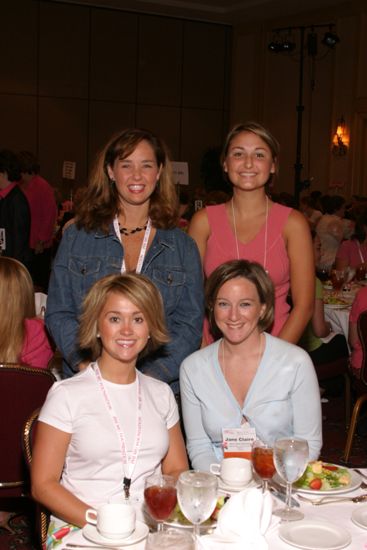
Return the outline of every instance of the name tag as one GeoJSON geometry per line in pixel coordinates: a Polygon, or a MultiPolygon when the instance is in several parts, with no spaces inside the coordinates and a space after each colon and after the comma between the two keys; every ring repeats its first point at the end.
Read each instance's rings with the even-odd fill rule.
{"type": "Polygon", "coordinates": [[[239,428],[224,428],[222,431],[223,443],[222,441],[224,458],[235,457],[246,458],[251,459],[251,450],[253,441],[256,440],[256,432],[255,428],[250,427],[247,422],[239,428]]]}

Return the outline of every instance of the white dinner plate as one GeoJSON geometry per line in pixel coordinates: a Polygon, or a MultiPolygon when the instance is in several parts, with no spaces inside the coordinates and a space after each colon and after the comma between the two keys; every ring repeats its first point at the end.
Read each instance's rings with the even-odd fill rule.
{"type": "Polygon", "coordinates": [[[339,550],[350,544],[352,540],[350,533],[344,528],[336,524],[322,520],[301,520],[303,521],[290,522],[280,525],[278,533],[280,538],[287,543],[293,546],[306,550],[339,550]]]}
{"type": "Polygon", "coordinates": [[[326,308],[338,310],[342,309],[346,309],[350,307],[350,304],[344,304],[332,303],[330,304],[326,303],[324,304],[325,308],[326,308]]]}
{"type": "Polygon", "coordinates": [[[364,529],[367,529],[367,506],[358,506],[353,512],[351,518],[354,523],[358,526],[364,529]]]}
{"type": "Polygon", "coordinates": [[[114,548],[119,547],[128,546],[137,543],[147,537],[149,533],[149,529],[147,525],[140,521],[136,521],[136,525],[135,529],[131,535],[122,539],[117,540],[104,537],[98,532],[96,526],[89,524],[85,525],[82,530],[83,536],[88,540],[102,546],[114,548]]]}
{"type": "MultiPolygon", "coordinates": [[[[325,490],[316,490],[298,487],[294,484],[292,487],[293,491],[317,496],[318,495],[322,496],[327,495],[331,495],[347,493],[352,491],[356,489],[361,485],[362,479],[358,473],[351,469],[345,468],[349,472],[350,476],[350,482],[348,485],[333,489],[325,490]]],[[[273,480],[285,487],[286,485],[284,481],[276,473],[273,480]]],[[[344,467],[345,466],[339,466],[344,467]]]]}

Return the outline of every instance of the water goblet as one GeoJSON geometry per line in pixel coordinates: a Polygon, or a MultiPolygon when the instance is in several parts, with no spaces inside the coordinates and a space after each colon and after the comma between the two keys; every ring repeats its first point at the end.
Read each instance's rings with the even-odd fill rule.
{"type": "Polygon", "coordinates": [[[272,478],[275,473],[275,467],[273,457],[273,448],[260,440],[255,440],[252,445],[252,462],[253,468],[258,475],[261,479],[262,483],[262,491],[263,493],[268,490],[268,481],[272,478]]]}
{"type": "Polygon", "coordinates": [[[167,519],[175,508],[177,502],[176,481],[174,477],[172,476],[160,474],[154,474],[145,479],[145,483],[144,496],[146,505],[150,514],[157,522],[157,529],[158,533],[163,533],[163,521],[167,519]]]}
{"type": "Polygon", "coordinates": [[[301,439],[288,438],[277,440],[274,445],[274,459],[276,470],[279,475],[286,483],[286,507],[272,513],[278,516],[283,520],[290,521],[303,519],[304,515],[299,511],[292,508],[291,504],[292,488],[292,484],[302,476],[307,466],[309,457],[309,452],[308,441],[301,439]]]}
{"type": "Polygon", "coordinates": [[[196,541],[200,534],[200,524],[209,518],[215,509],[217,502],[218,481],[216,476],[212,474],[195,470],[189,470],[180,474],[177,484],[177,497],[181,510],[184,515],[194,526],[194,537],[196,541]]]}

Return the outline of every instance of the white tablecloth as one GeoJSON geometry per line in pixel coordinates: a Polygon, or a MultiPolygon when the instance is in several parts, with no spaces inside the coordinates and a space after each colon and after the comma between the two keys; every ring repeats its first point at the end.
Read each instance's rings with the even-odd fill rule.
{"type": "MultiPolygon", "coordinates": [[[[345,502],[316,506],[309,503],[300,502],[300,508],[305,515],[305,519],[312,520],[316,519],[328,521],[343,527],[349,531],[352,537],[352,543],[345,548],[348,550],[365,550],[367,547],[367,530],[360,528],[351,521],[351,513],[358,507],[367,506],[367,503],[361,503],[345,502]]],[[[295,547],[289,545],[281,540],[278,535],[279,523],[269,529],[266,535],[266,539],[269,546],[269,550],[290,550],[295,547]]],[[[88,541],[82,536],[81,530],[72,534],[68,540],[69,543],[89,545],[88,541]]],[[[126,547],[124,549],[135,550],[144,550],[145,546],[145,540],[140,543],[126,547]]],[[[354,496],[367,493],[367,490],[358,489],[347,495],[354,496]]],[[[60,550],[69,550],[63,544],[60,550]]],[[[280,501],[278,506],[285,506],[280,501]]],[[[367,469],[363,470],[367,475],[367,469]]],[[[224,545],[223,550],[226,550],[224,545]]]]}

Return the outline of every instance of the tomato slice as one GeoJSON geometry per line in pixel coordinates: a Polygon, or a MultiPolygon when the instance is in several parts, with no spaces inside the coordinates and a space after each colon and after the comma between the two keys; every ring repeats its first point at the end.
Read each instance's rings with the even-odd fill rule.
{"type": "Polygon", "coordinates": [[[323,465],[323,468],[330,471],[336,471],[338,470],[338,466],[328,465],[323,465]]]}
{"type": "Polygon", "coordinates": [[[315,490],[320,490],[322,485],[322,480],[318,478],[313,478],[309,483],[309,485],[310,489],[315,490]]]}

